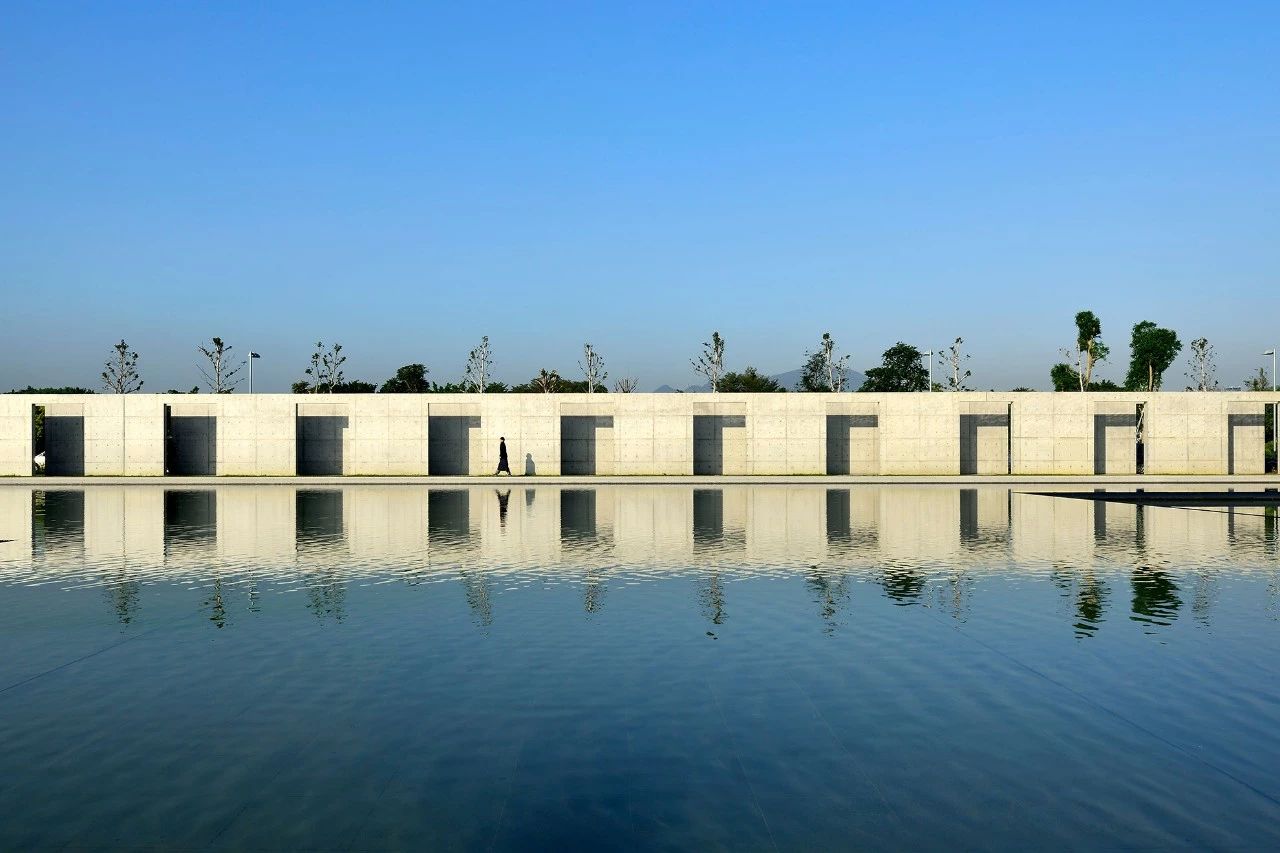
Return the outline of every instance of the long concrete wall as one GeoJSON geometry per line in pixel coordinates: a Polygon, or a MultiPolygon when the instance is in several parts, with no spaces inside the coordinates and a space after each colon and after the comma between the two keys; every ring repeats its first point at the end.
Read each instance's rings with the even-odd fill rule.
{"type": "Polygon", "coordinates": [[[1138,424],[1143,423],[1142,461],[1144,474],[1263,474],[1264,415],[1279,395],[1258,392],[1066,393],[977,393],[785,394],[197,395],[0,395],[0,476],[31,476],[33,407],[43,407],[48,475],[481,475],[495,472],[499,437],[505,437],[515,475],[794,475],[1133,474],[1139,469],[1138,424]]]}

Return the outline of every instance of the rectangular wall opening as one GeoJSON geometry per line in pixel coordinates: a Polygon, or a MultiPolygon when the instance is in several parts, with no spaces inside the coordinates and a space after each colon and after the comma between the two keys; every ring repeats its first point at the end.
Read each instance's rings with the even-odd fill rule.
{"type": "Polygon", "coordinates": [[[1139,402],[1136,407],[1135,421],[1136,425],[1135,434],[1135,472],[1142,475],[1145,471],[1145,455],[1146,449],[1145,440],[1145,404],[1139,402]]]}
{"type": "Polygon", "coordinates": [[[960,474],[965,475],[984,475],[1007,474],[1011,472],[1010,448],[1010,415],[1007,407],[1003,413],[973,413],[960,415],[960,474]]]}
{"type": "Polygon", "coordinates": [[[46,460],[44,426],[45,416],[45,407],[33,404],[31,416],[32,475],[46,475],[46,460]]]}
{"type": "Polygon", "coordinates": [[[1093,446],[1094,474],[1127,474],[1137,472],[1135,436],[1139,428],[1137,415],[1125,413],[1099,413],[1094,415],[1093,446]]]}
{"type": "Polygon", "coordinates": [[[1277,473],[1280,469],[1277,458],[1276,423],[1278,410],[1280,412],[1280,403],[1265,406],[1266,419],[1264,437],[1264,472],[1270,474],[1277,473]]]}
{"type": "Polygon", "coordinates": [[[608,441],[602,441],[600,431],[613,429],[613,416],[565,416],[560,418],[561,432],[560,446],[562,475],[593,475],[599,473],[612,473],[613,451],[612,432],[608,433],[608,441]]]}
{"type": "Polygon", "coordinates": [[[165,472],[174,476],[214,476],[216,472],[217,421],[215,416],[173,416],[166,405],[165,472]]]}
{"type": "Polygon", "coordinates": [[[733,473],[741,473],[745,466],[745,436],[735,441],[725,433],[728,429],[745,429],[745,415],[694,415],[693,435],[693,466],[695,475],[720,475],[729,470],[733,473]]]}
{"type": "Polygon", "coordinates": [[[1266,414],[1235,413],[1228,415],[1228,431],[1227,470],[1228,474],[1254,474],[1266,472],[1266,414]]]}
{"type": "Polygon", "coordinates": [[[83,476],[85,472],[85,451],[84,420],[83,416],[46,415],[43,420],[45,459],[45,474],[55,476],[83,476]]]}
{"type": "Polygon", "coordinates": [[[298,476],[341,476],[344,472],[344,437],[349,424],[348,416],[324,415],[304,415],[300,413],[296,419],[295,433],[296,437],[296,468],[298,476]]]}
{"type": "MultiPolygon", "coordinates": [[[[429,475],[452,476],[464,476],[470,473],[471,444],[473,432],[480,429],[482,419],[478,416],[428,416],[428,471],[429,475]]],[[[497,448],[492,458],[495,469],[497,465],[497,448]]]]}
{"type": "Polygon", "coordinates": [[[878,426],[878,416],[871,414],[827,414],[826,419],[826,474],[832,475],[878,474],[879,465],[875,431],[878,426]]]}

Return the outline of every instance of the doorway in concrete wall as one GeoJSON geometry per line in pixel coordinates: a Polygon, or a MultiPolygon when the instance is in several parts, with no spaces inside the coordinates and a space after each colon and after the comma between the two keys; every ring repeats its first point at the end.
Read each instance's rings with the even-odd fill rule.
{"type": "Polygon", "coordinates": [[[827,475],[873,475],[879,473],[878,442],[878,416],[874,414],[828,414],[825,419],[826,471],[827,475]]]}
{"type": "Polygon", "coordinates": [[[1265,407],[1264,452],[1264,472],[1270,474],[1277,473],[1279,469],[1277,455],[1277,414],[1280,414],[1280,403],[1273,403],[1265,407]]]}
{"type": "Polygon", "coordinates": [[[581,415],[567,415],[560,418],[561,432],[560,446],[562,475],[580,475],[615,474],[613,431],[613,416],[581,415]]]}
{"type": "Polygon", "coordinates": [[[349,424],[348,416],[342,415],[304,415],[300,408],[295,422],[296,448],[296,468],[298,476],[341,476],[344,472],[345,462],[344,437],[349,424]]]}
{"type": "Polygon", "coordinates": [[[167,474],[174,476],[212,476],[216,474],[217,423],[216,415],[174,415],[169,405],[164,408],[165,444],[165,456],[164,469],[167,474]]]}
{"type": "Polygon", "coordinates": [[[31,432],[32,466],[31,472],[33,476],[45,475],[47,459],[45,450],[44,429],[45,410],[43,406],[33,405],[31,413],[31,432]]]}
{"type": "MultiPolygon", "coordinates": [[[[44,455],[43,474],[55,476],[83,476],[85,472],[85,450],[84,419],[82,415],[51,415],[44,406],[33,407],[41,411],[40,438],[44,455]]],[[[35,418],[35,412],[33,408],[33,423],[35,418]]]]}
{"type": "Polygon", "coordinates": [[[1135,470],[1137,474],[1145,473],[1145,407],[1145,403],[1137,403],[1136,408],[1135,421],[1136,425],[1135,436],[1136,445],[1135,450],[1135,470]]]}
{"type": "MultiPolygon", "coordinates": [[[[452,476],[464,476],[470,474],[470,464],[472,445],[478,438],[481,422],[480,416],[452,415],[448,416],[428,416],[428,471],[429,475],[452,476]]],[[[498,447],[493,448],[492,459],[494,470],[498,461],[498,447]]]]}
{"type": "Polygon", "coordinates": [[[695,415],[693,419],[693,467],[695,475],[745,474],[746,467],[745,415],[695,415]]]}
{"type": "Polygon", "coordinates": [[[960,417],[959,433],[960,455],[960,474],[965,475],[1002,475],[1011,473],[1010,432],[1010,404],[1000,404],[997,411],[962,413],[960,417]]]}

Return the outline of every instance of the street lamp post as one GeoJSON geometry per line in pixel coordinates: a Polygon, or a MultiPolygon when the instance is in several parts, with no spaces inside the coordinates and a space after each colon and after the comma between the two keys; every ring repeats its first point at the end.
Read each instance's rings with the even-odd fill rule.
{"type": "Polygon", "coordinates": [[[1262,353],[1264,356],[1269,355],[1273,358],[1272,383],[1272,390],[1274,394],[1277,389],[1276,367],[1277,361],[1276,355],[1277,351],[1275,347],[1262,353]]]}
{"type": "Polygon", "coordinates": [[[250,384],[250,393],[254,394],[254,361],[261,357],[259,353],[251,351],[249,354],[250,384]]]}
{"type": "Polygon", "coordinates": [[[922,357],[928,358],[928,386],[927,390],[931,392],[932,390],[932,357],[934,352],[931,350],[921,353],[922,357]]]}

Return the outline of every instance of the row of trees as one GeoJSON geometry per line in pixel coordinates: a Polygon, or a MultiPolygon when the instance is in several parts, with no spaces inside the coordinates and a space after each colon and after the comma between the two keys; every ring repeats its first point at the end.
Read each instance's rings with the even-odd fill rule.
{"type": "MultiPolygon", "coordinates": [[[[317,342],[302,380],[292,383],[293,393],[607,393],[605,360],[590,342],[584,344],[580,380],[567,379],[556,370],[543,368],[527,382],[512,385],[492,380],[493,352],[486,335],[468,354],[461,382],[438,383],[428,379],[429,368],[420,363],[404,365],[382,384],[345,377],[343,345],[317,342]]],[[[1067,360],[1053,365],[1049,375],[1055,391],[1161,391],[1164,374],[1184,347],[1175,332],[1145,320],[1132,326],[1129,367],[1123,385],[1094,377],[1095,369],[1110,358],[1111,349],[1102,339],[1102,321],[1090,310],[1075,314],[1076,344],[1061,351],[1067,360]]],[[[900,341],[885,351],[878,366],[868,369],[858,390],[872,392],[927,391],[966,391],[972,375],[961,336],[948,347],[934,354],[900,341]],[[924,359],[937,355],[944,382],[933,382],[924,359]]],[[[691,365],[713,392],[779,392],[789,390],[751,365],[738,372],[725,370],[725,339],[715,330],[691,365]]],[[[849,354],[838,354],[835,340],[827,331],[813,350],[807,353],[796,390],[812,392],[849,391],[849,354]]],[[[235,356],[233,347],[217,336],[198,346],[200,375],[210,393],[232,393],[242,382],[247,360],[235,356]]],[[[135,393],[143,388],[138,355],[123,339],[113,347],[100,376],[104,389],[116,393],[135,393]]],[[[1218,391],[1215,350],[1203,336],[1190,342],[1187,390],[1218,391]]],[[[1271,385],[1264,368],[1243,382],[1245,390],[1267,390],[1271,385]]],[[[629,393],[638,389],[635,377],[622,377],[613,382],[614,393],[629,393]]],[[[27,389],[31,393],[92,393],[86,389],[27,389]]]]}
{"type": "MultiPolygon", "coordinates": [[[[1131,329],[1129,366],[1122,386],[1110,380],[1096,380],[1093,375],[1097,365],[1107,361],[1111,353],[1108,345],[1102,341],[1102,323],[1093,311],[1084,310],[1075,314],[1076,338],[1075,347],[1064,348],[1062,352],[1069,361],[1056,363],[1051,369],[1050,376],[1055,391],[1157,391],[1162,389],[1164,375],[1184,347],[1177,333],[1148,320],[1135,324],[1131,329]]],[[[1186,391],[1213,391],[1221,389],[1217,375],[1215,349],[1206,337],[1200,337],[1190,342],[1186,391]]],[[[1257,374],[1246,379],[1242,386],[1247,390],[1269,390],[1270,384],[1264,369],[1260,368],[1257,374]]]]}

